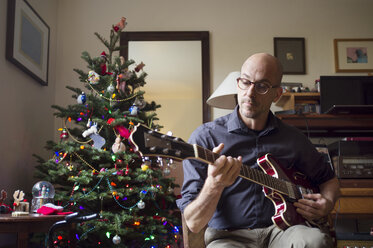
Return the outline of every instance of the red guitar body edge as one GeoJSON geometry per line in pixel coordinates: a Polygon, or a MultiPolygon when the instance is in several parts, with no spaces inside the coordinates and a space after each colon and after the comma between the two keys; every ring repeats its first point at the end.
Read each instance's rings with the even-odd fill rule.
{"type": "MultiPolygon", "coordinates": [[[[273,222],[279,229],[285,230],[289,227],[295,225],[301,224],[311,226],[301,215],[296,212],[296,209],[293,204],[286,199],[283,195],[267,187],[263,187],[263,191],[266,197],[271,200],[274,205],[275,213],[272,217],[273,222]]],[[[267,154],[257,159],[257,162],[260,168],[267,174],[273,177],[286,180],[296,185],[299,185],[312,190],[315,193],[319,192],[319,190],[311,185],[305,179],[304,175],[298,172],[293,169],[288,169],[282,168],[280,164],[269,154],[267,154]]]]}

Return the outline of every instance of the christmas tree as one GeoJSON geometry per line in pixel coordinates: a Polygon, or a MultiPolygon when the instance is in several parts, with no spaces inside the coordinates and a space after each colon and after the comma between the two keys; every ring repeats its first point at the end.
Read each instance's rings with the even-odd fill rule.
{"type": "MultiPolygon", "coordinates": [[[[79,74],[79,78],[86,90],[67,86],[73,93],[72,97],[77,100],[75,104],[64,107],[53,105],[55,115],[62,120],[59,142],[48,141],[46,147],[54,156],[46,162],[37,155],[40,164],[36,167],[36,177],[53,184],[56,194],[54,200],[55,204],[64,207],[64,211],[87,213],[100,213],[99,219],[77,225],[75,239],[78,247],[176,247],[180,237],[179,233],[180,219],[176,211],[174,188],[178,187],[172,178],[167,178],[172,160],[165,161],[142,158],[135,152],[128,139],[131,132],[136,124],[143,124],[154,130],[160,129],[155,111],[159,106],[154,102],[148,103],[144,97],[144,93],[141,89],[145,84],[147,74],[143,71],[144,63],[135,64],[134,60],[127,60],[115,55],[122,48],[118,45],[121,31],[126,26],[126,18],[121,18],[120,22],[110,29],[110,41],[98,34],[94,35],[108,48],[96,57],[91,57],[88,52],[82,52],[82,58],[87,62],[88,72],[78,69],[73,69],[79,74]]],[[[55,247],[61,247],[71,241],[66,235],[54,240],[55,247]]]]}

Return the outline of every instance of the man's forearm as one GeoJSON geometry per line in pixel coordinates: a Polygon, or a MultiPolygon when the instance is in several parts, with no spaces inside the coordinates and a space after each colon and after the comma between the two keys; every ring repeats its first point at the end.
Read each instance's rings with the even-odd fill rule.
{"type": "Polygon", "coordinates": [[[196,233],[203,229],[207,224],[212,217],[215,211],[224,187],[216,187],[212,186],[212,184],[209,179],[207,179],[198,197],[187,206],[184,211],[184,217],[186,221],[188,227],[191,231],[196,233]]]}
{"type": "Polygon", "coordinates": [[[329,210],[330,212],[333,208],[340,195],[340,191],[339,182],[337,178],[336,177],[332,179],[331,179],[320,185],[320,192],[324,198],[325,198],[330,201],[332,205],[330,210],[329,210]]]}

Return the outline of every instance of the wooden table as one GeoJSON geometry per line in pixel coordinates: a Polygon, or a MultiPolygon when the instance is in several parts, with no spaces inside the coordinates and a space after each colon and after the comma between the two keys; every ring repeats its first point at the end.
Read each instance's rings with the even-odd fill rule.
{"type": "Polygon", "coordinates": [[[41,232],[47,233],[50,227],[56,222],[64,219],[66,217],[62,215],[47,215],[31,214],[27,216],[13,217],[9,214],[0,214],[0,233],[17,233],[17,248],[28,248],[28,233],[41,232]]]}

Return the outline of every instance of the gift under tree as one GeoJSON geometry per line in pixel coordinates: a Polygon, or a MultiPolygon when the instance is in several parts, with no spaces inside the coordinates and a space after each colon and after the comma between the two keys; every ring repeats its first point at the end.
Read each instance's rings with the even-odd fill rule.
{"type": "MultiPolygon", "coordinates": [[[[97,37],[105,46],[108,51],[98,52],[96,57],[92,57],[86,52],[82,52],[82,57],[87,63],[88,70],[73,69],[78,73],[84,90],[67,86],[77,103],[66,107],[52,106],[56,110],[55,115],[61,119],[60,138],[58,142],[48,141],[46,148],[53,152],[53,157],[46,162],[38,156],[40,164],[36,169],[36,177],[42,180],[51,182],[55,188],[54,205],[63,206],[63,212],[100,213],[99,219],[77,225],[75,239],[78,247],[175,247],[179,240],[179,232],[180,219],[176,211],[174,188],[178,186],[174,184],[172,178],[167,178],[172,161],[155,161],[142,158],[135,152],[129,141],[130,133],[137,124],[143,124],[152,129],[159,129],[155,111],[159,106],[154,102],[148,103],[141,88],[145,83],[146,74],[143,70],[144,63],[136,63],[132,60],[125,60],[117,55],[120,49],[119,42],[121,30],[126,26],[126,19],[122,17],[119,23],[111,27],[109,41],[96,32],[97,37]]],[[[60,247],[71,242],[66,234],[54,239],[55,247],[60,247]]]]}

